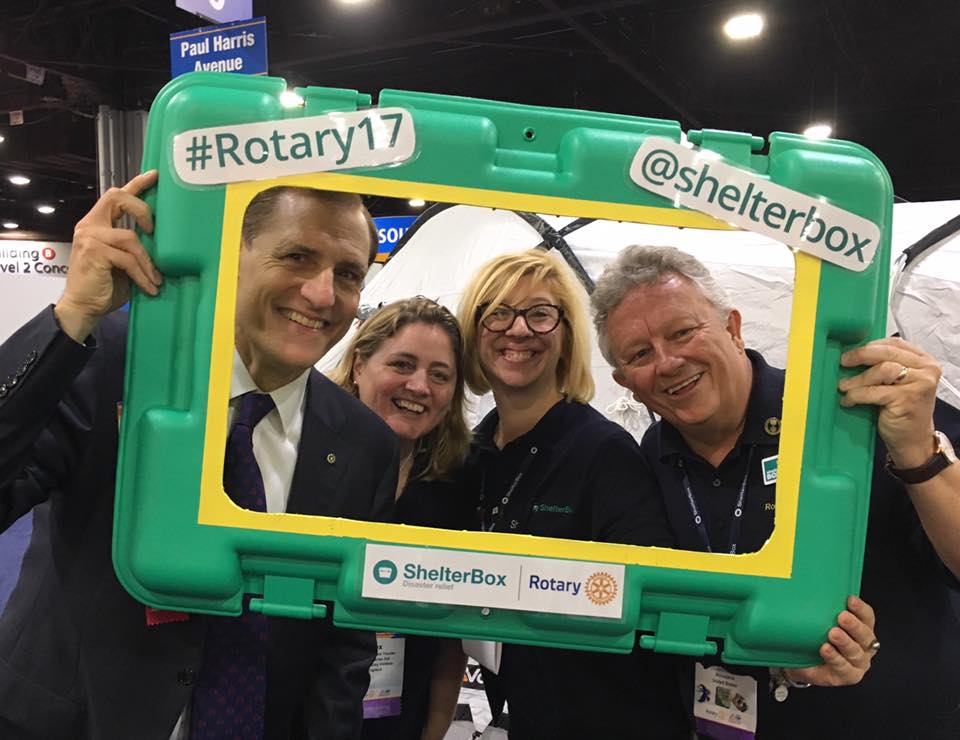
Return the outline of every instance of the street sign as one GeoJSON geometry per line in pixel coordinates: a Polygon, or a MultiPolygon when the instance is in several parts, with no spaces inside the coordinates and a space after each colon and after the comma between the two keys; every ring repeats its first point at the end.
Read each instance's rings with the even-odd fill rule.
{"type": "Polygon", "coordinates": [[[176,77],[187,72],[198,71],[234,72],[243,74],[262,75],[267,73],[267,38],[265,17],[260,17],[237,22],[177,32],[170,35],[171,76],[176,77]]]}

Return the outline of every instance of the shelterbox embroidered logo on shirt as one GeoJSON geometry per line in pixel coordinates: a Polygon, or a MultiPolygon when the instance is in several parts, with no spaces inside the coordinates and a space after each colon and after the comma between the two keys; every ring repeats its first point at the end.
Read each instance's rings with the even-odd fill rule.
{"type": "Polygon", "coordinates": [[[409,112],[398,107],[338,113],[287,120],[190,130],[175,136],[173,144],[173,157],[176,174],[185,184],[210,185],[336,170],[380,166],[402,162],[414,155],[416,141],[413,119],[409,112]]]}
{"type": "Polygon", "coordinates": [[[717,153],[707,150],[690,149],[663,137],[650,137],[641,145],[631,164],[630,177],[640,187],[666,197],[677,207],[682,206],[703,212],[739,227],[761,234],[850,270],[863,271],[872,261],[880,239],[879,228],[868,220],[818,199],[773,183],[747,170],[725,164],[717,153]]]}

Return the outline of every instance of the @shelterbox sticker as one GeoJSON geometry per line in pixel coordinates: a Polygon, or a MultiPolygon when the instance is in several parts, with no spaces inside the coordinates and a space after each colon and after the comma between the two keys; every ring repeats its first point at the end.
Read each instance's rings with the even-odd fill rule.
{"type": "Polygon", "coordinates": [[[396,546],[369,544],[366,546],[362,592],[364,597],[509,609],[618,619],[622,617],[625,569],[622,565],[396,546]]]}
{"type": "Polygon", "coordinates": [[[630,178],[640,187],[670,199],[674,204],[702,212],[741,228],[761,234],[850,270],[862,271],[871,263],[880,239],[880,229],[872,222],[840,208],[774,183],[749,171],[722,162],[719,155],[709,150],[688,148],[663,137],[649,137],[639,148],[630,166],[630,178]]]}
{"type": "Polygon", "coordinates": [[[395,164],[409,159],[415,151],[416,139],[413,119],[409,111],[399,108],[384,108],[353,112],[331,113],[310,117],[190,130],[174,136],[173,155],[176,173],[184,183],[196,185],[211,185],[318,172],[395,164]]]}

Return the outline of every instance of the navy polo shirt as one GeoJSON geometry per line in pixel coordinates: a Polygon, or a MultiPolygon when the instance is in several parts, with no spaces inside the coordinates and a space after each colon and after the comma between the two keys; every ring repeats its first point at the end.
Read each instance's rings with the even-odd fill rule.
{"type": "MultiPolygon", "coordinates": [[[[586,404],[560,401],[527,433],[498,449],[492,440],[500,419],[495,409],[475,428],[475,442],[466,466],[466,477],[476,489],[480,520],[493,531],[583,540],[670,546],[672,542],[658,489],[634,439],[622,428],[586,404]]],[[[590,737],[606,740],[630,740],[641,737],[659,740],[688,739],[689,730],[676,681],[676,657],[641,651],[626,655],[504,644],[499,676],[485,672],[485,685],[492,707],[509,702],[510,740],[579,740],[590,737]]]]}
{"type": "Polygon", "coordinates": [[[640,446],[647,463],[654,472],[663,493],[665,508],[680,549],[707,551],[683,483],[686,476],[713,552],[730,552],[731,528],[741,487],[747,481],[735,552],[746,553],[760,550],[773,531],[775,507],[775,484],[764,482],[764,460],[770,466],[778,452],[784,381],[784,372],[770,367],[756,351],[746,350],[753,365],[753,384],[743,432],[735,446],[717,468],[691,451],[680,433],[670,423],[660,422],[648,429],[640,446]]]}
{"type": "Polygon", "coordinates": [[[631,435],[590,406],[576,402],[561,401],[555,404],[530,431],[499,449],[492,441],[500,419],[495,409],[475,428],[475,440],[467,468],[477,488],[478,515],[484,529],[549,537],[643,545],[673,546],[672,538],[655,481],[631,435]]]}
{"type": "MultiPolygon", "coordinates": [[[[960,737],[960,619],[952,603],[960,584],[943,565],[925,534],[905,487],[884,472],[885,445],[877,440],[862,579],[861,595],[877,612],[876,632],[882,647],[861,683],[850,687],[792,690],[784,703],[775,702],[767,690],[766,672],[741,666],[727,666],[735,673],[752,675],[759,681],[758,740],[804,740],[819,737],[841,740],[879,739],[956,740],[960,737]]],[[[747,350],[755,371],[744,431],[736,446],[716,470],[692,452],[674,427],[662,421],[649,428],[640,446],[659,479],[670,521],[682,549],[704,550],[681,484],[683,470],[687,470],[716,552],[727,545],[734,503],[745,473],[748,487],[743,516],[740,552],[758,551],[773,530],[774,485],[764,486],[760,460],[776,452],[778,439],[768,432],[776,428],[782,406],[784,371],[768,366],[757,352],[747,350]],[[745,462],[751,446],[755,448],[749,471],[745,462]]],[[[934,412],[934,424],[960,448],[960,411],[939,401],[934,412]]],[[[689,710],[692,699],[692,668],[683,683],[689,710]]]]}

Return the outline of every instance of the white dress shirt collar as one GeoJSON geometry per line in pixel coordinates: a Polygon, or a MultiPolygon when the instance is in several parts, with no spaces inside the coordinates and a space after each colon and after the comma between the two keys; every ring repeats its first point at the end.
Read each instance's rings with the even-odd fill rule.
{"type": "MultiPolygon", "coordinates": [[[[269,393],[278,411],[283,433],[288,434],[292,428],[302,426],[303,408],[307,380],[310,372],[308,368],[299,376],[289,383],[269,393]]],[[[261,392],[249,373],[239,354],[235,348],[233,362],[230,395],[231,402],[245,393],[253,391],[261,392]]]]}

